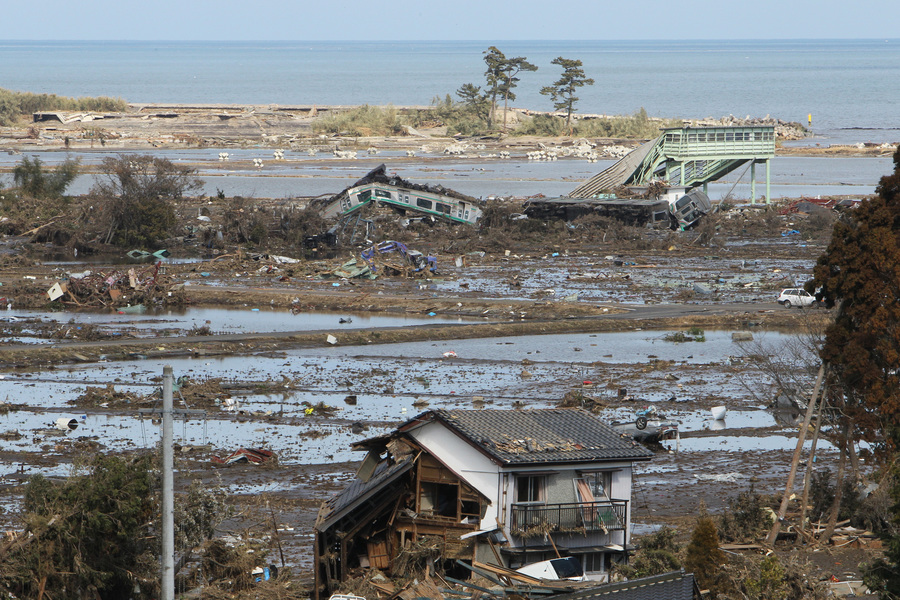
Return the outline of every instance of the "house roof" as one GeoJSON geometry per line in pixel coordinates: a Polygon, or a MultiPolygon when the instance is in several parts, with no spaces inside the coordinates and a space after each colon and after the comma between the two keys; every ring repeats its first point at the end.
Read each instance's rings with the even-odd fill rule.
{"type": "Polygon", "coordinates": [[[373,496],[410,469],[415,462],[411,457],[407,457],[403,460],[392,463],[382,461],[368,480],[356,479],[348,486],[325,501],[319,513],[315,527],[318,531],[323,531],[329,528],[339,519],[354,509],[367,499],[373,496]]]}
{"type": "Polygon", "coordinates": [[[615,460],[649,460],[653,453],[627,436],[621,434],[589,412],[577,409],[499,410],[446,410],[438,409],[421,414],[400,427],[399,431],[411,430],[426,422],[437,421],[459,434],[497,462],[507,465],[522,465],[556,463],[580,463],[615,460]]]}
{"type": "Polygon", "coordinates": [[[552,600],[692,600],[700,597],[699,592],[696,587],[693,574],[675,571],[659,575],[603,585],[573,592],[554,596],[552,600]]]}

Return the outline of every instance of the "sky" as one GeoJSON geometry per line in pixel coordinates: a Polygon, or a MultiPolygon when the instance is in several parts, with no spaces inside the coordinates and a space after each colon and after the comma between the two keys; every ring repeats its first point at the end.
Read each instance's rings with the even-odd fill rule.
{"type": "Polygon", "coordinates": [[[93,0],[85,4],[65,0],[43,0],[37,5],[16,1],[4,2],[2,40],[306,40],[470,40],[485,41],[520,40],[827,39],[884,39],[900,37],[900,2],[896,0],[760,0],[745,2],[730,0],[523,0],[513,1],[475,0],[300,0],[257,2],[246,0],[93,0]]]}

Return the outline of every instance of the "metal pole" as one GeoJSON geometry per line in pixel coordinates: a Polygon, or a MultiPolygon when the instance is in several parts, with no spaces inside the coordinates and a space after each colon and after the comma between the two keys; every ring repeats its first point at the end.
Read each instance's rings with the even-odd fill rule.
{"type": "Polygon", "coordinates": [[[755,166],[756,162],[754,159],[751,163],[751,204],[755,204],[756,200],[756,179],[755,166]]]}
{"type": "Polygon", "coordinates": [[[162,546],[161,563],[162,573],[161,600],[174,600],[174,518],[173,451],[173,370],[171,366],[165,365],[163,375],[162,445],[162,546]]]}

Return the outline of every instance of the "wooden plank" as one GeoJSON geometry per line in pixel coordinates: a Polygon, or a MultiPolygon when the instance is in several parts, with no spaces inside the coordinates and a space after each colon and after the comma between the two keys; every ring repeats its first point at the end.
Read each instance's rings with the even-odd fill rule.
{"type": "Polygon", "coordinates": [[[389,559],[386,542],[382,540],[377,542],[368,542],[367,545],[368,556],[371,567],[381,569],[386,569],[389,565],[389,559]]]}

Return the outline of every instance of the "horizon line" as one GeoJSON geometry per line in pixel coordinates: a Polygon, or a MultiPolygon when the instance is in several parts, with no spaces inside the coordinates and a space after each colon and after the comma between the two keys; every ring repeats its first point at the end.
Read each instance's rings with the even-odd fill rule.
{"type": "Polygon", "coordinates": [[[442,43],[455,42],[478,43],[507,43],[565,42],[569,43],[588,42],[676,42],[684,43],[713,42],[802,42],[825,41],[900,41],[900,37],[887,38],[883,37],[808,37],[736,38],[728,37],[685,40],[678,37],[670,38],[627,38],[577,39],[550,38],[528,39],[423,39],[419,40],[373,39],[366,40],[352,39],[220,39],[213,38],[187,39],[163,38],[159,39],[111,38],[107,39],[91,38],[73,38],[69,39],[47,38],[18,38],[0,39],[0,44],[12,42],[58,42],[62,43],[81,42],[150,42],[200,43],[204,42],[237,43],[247,42],[258,43],[347,43],[356,44],[389,43],[397,44],[412,43],[442,43]]]}

